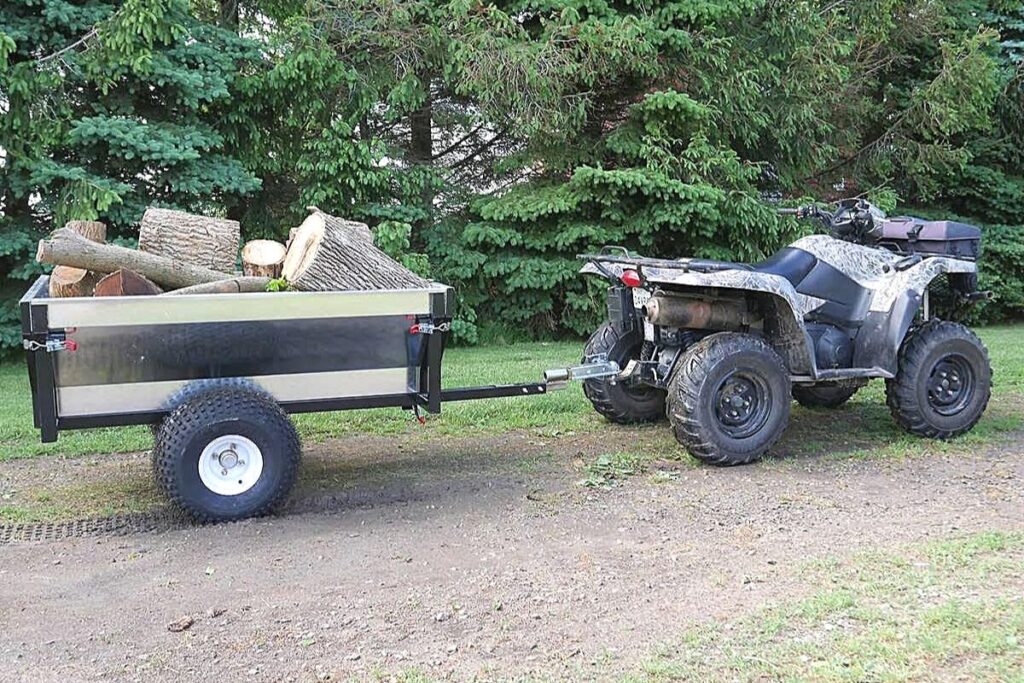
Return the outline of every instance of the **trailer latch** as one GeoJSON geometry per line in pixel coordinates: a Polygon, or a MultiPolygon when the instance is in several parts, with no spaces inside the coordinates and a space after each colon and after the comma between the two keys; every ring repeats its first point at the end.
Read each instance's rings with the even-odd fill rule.
{"type": "Polygon", "coordinates": [[[49,335],[44,342],[27,339],[23,340],[23,348],[27,351],[43,351],[50,353],[61,351],[75,352],[79,346],[76,341],[69,339],[63,334],[57,334],[55,335],[49,335]]]}
{"type": "Polygon", "coordinates": [[[435,332],[448,332],[451,328],[451,322],[446,322],[434,325],[432,322],[427,321],[412,325],[409,329],[410,334],[432,334],[435,332]]]}

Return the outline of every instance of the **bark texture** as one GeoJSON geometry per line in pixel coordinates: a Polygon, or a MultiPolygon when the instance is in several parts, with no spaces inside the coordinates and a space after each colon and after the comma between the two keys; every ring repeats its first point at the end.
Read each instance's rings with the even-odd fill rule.
{"type": "Polygon", "coordinates": [[[283,244],[270,240],[254,240],[246,243],[242,251],[243,272],[245,276],[251,276],[273,278],[280,278],[283,264],[287,249],[283,244]]]}
{"type": "Polygon", "coordinates": [[[92,296],[95,287],[102,275],[84,269],[66,266],[56,266],[51,273],[49,280],[49,297],[85,297],[92,296]]]}
{"type": "Polygon", "coordinates": [[[235,270],[240,238],[240,226],[237,221],[196,215],[174,210],[154,208],[147,208],[140,224],[139,249],[143,251],[161,256],[181,260],[189,264],[229,273],[235,270]]]}
{"type": "MultiPolygon", "coordinates": [[[[92,296],[94,289],[102,274],[67,266],[56,266],[51,274],[49,281],[49,297],[75,297],[92,296]]],[[[65,228],[70,230],[94,242],[104,243],[106,236],[106,224],[96,221],[73,220],[66,223],[65,228]]]]}
{"type": "Polygon", "coordinates": [[[73,220],[66,223],[65,227],[95,242],[104,243],[106,238],[106,224],[96,221],[73,220]]]}
{"type": "Polygon", "coordinates": [[[150,280],[133,271],[122,268],[104,277],[95,286],[95,296],[149,296],[161,294],[163,290],[150,280]]]}
{"type": "Polygon", "coordinates": [[[165,293],[164,296],[179,295],[226,293],[264,292],[272,279],[268,277],[257,277],[239,277],[191,286],[165,293]]]}
{"type": "Polygon", "coordinates": [[[283,275],[292,287],[301,291],[329,291],[422,288],[429,285],[430,281],[414,273],[391,258],[372,244],[372,235],[365,224],[343,220],[313,208],[313,213],[307,218],[292,241],[284,264],[283,275]]]}
{"type": "Polygon", "coordinates": [[[66,228],[57,230],[48,238],[39,242],[36,259],[41,263],[70,266],[108,274],[122,268],[130,269],[160,285],[170,288],[186,287],[197,284],[230,278],[231,274],[193,265],[178,260],[164,257],[142,251],[111,245],[97,244],[66,228]]]}

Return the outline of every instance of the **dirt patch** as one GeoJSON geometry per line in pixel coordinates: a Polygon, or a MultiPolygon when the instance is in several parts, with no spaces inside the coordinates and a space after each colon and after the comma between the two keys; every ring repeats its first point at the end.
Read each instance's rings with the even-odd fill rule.
{"type": "MultiPolygon", "coordinates": [[[[303,481],[290,514],[262,520],[117,537],[73,538],[57,542],[14,545],[0,549],[0,680],[268,680],[372,679],[415,669],[437,678],[488,680],[535,674],[557,679],[605,679],[629,668],[653,646],[704,620],[741,615],[803,593],[802,569],[809,560],[976,530],[1024,528],[1024,456],[1014,436],[1001,446],[889,461],[806,457],[798,451],[785,460],[737,469],[697,468],[678,456],[663,428],[542,437],[529,433],[474,439],[359,438],[313,446],[307,454],[303,481]],[[581,487],[587,464],[597,455],[624,451],[644,453],[648,469],[607,490],[581,487]]],[[[101,484],[112,475],[148,480],[147,459],[141,454],[114,463],[78,458],[48,468],[101,484]]],[[[49,463],[27,460],[1,469],[6,491],[31,491],[49,463]]]]}

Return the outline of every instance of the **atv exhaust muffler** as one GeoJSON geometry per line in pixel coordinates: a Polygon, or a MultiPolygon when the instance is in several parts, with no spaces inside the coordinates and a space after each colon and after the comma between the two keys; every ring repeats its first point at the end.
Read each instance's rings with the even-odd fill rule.
{"type": "Polygon", "coordinates": [[[739,329],[749,323],[745,302],[730,300],[712,302],[700,300],[659,294],[654,296],[644,305],[642,310],[647,320],[656,325],[675,328],[730,330],[739,329]]]}

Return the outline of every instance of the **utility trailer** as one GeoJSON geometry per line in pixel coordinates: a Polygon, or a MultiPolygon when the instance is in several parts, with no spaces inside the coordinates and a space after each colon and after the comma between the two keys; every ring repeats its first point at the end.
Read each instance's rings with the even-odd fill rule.
{"type": "Polygon", "coordinates": [[[439,413],[443,402],[499,397],[543,395],[575,378],[614,376],[620,367],[601,358],[581,366],[546,372],[542,382],[442,389],[440,368],[452,318],[453,289],[437,283],[422,289],[329,292],[299,292],[79,298],[48,298],[48,276],[39,277],[20,301],[23,340],[31,386],[35,422],[43,442],[54,442],[62,430],[145,424],[154,425],[153,467],[157,482],[168,498],[200,520],[233,520],[266,513],[284,501],[293,485],[301,453],[298,435],[287,414],[396,406],[416,412],[439,413]]]}

